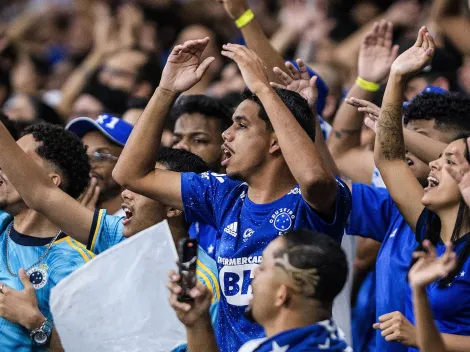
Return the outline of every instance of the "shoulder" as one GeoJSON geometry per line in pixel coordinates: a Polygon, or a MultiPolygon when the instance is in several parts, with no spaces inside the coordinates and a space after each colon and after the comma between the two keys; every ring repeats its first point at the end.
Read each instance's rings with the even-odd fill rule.
{"type": "Polygon", "coordinates": [[[55,242],[54,243],[51,250],[51,253],[55,254],[54,257],[61,256],[55,261],[58,261],[66,263],[82,265],[94,258],[95,255],[93,253],[86,249],[85,245],[75,240],[69,236],[67,236],[55,242]]]}

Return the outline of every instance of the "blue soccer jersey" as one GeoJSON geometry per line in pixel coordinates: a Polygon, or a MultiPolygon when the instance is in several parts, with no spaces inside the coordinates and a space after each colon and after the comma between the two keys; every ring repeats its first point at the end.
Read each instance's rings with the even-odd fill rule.
{"type": "MultiPolygon", "coordinates": [[[[415,235],[407,224],[385,188],[377,188],[353,182],[352,191],[352,209],[347,230],[347,234],[371,238],[382,243],[376,262],[376,312],[377,318],[384,314],[398,311],[405,315],[405,305],[407,276],[411,261],[412,254],[416,247],[415,235]]],[[[376,332],[376,351],[385,351],[401,352],[406,351],[406,347],[398,342],[389,343],[381,335],[381,331],[376,332]]]]}
{"type": "MultiPolygon", "coordinates": [[[[44,316],[52,318],[49,305],[49,298],[51,290],[63,279],[89,260],[93,258],[93,254],[87,250],[83,245],[62,233],[53,244],[47,256],[41,261],[28,270],[44,253],[53,238],[38,238],[18,233],[12,225],[8,242],[8,262],[11,269],[16,274],[21,267],[26,270],[36,291],[39,308],[44,316]]],[[[11,323],[0,317],[0,350],[8,352],[45,351],[34,347],[29,335],[29,331],[20,325],[11,323]]],[[[0,246],[2,253],[0,261],[0,281],[7,286],[16,290],[23,290],[23,285],[18,277],[13,277],[7,269],[5,252],[8,234],[13,218],[4,212],[0,212],[0,246]]]]}
{"type": "Polygon", "coordinates": [[[262,252],[273,239],[291,229],[308,228],[328,234],[341,242],[345,224],[350,210],[350,191],[339,179],[334,220],[327,223],[303,200],[298,186],[281,198],[269,204],[254,204],[247,196],[248,187],[246,183],[232,180],[224,175],[209,173],[197,174],[184,172],[181,177],[182,193],[185,214],[188,222],[200,222],[209,224],[217,229],[216,258],[222,295],[219,307],[219,316],[217,330],[217,338],[221,351],[235,351],[244,343],[252,339],[261,337],[265,334],[261,326],[251,323],[243,318],[243,313],[252,297],[251,286],[253,271],[260,263],[262,252]]]}
{"type": "MultiPolygon", "coordinates": [[[[127,239],[123,235],[122,217],[107,215],[106,210],[102,209],[95,211],[92,228],[90,232],[87,248],[95,254],[99,254],[127,239]]],[[[217,279],[217,266],[214,260],[199,246],[198,249],[198,255],[197,268],[196,272],[198,280],[211,290],[213,297],[211,308],[211,317],[214,327],[217,318],[218,308],[218,303],[220,299],[220,288],[217,279]]]]}
{"type": "MultiPolygon", "coordinates": [[[[462,267],[454,278],[449,284],[442,286],[439,281],[431,283],[426,289],[428,298],[438,330],[442,333],[452,334],[457,335],[470,336],[470,258],[467,258],[462,267]]],[[[412,291],[408,284],[406,290],[407,295],[406,300],[406,318],[413,324],[415,324],[413,310],[412,291]]],[[[418,222],[417,231],[420,238],[424,239],[426,222],[426,218],[432,216],[437,216],[425,208],[418,222]]],[[[465,244],[469,240],[470,232],[453,243],[453,248],[457,255],[462,251],[465,244]]],[[[437,255],[440,256],[445,252],[445,246],[440,240],[436,246],[437,255]]],[[[418,351],[417,349],[409,348],[408,351],[418,351]]],[[[419,243],[415,242],[416,247],[419,243]]]]}
{"type": "Polygon", "coordinates": [[[199,245],[211,258],[215,258],[215,250],[217,230],[213,226],[203,223],[196,222],[192,223],[189,229],[189,234],[190,238],[194,238],[198,240],[199,245]]]}

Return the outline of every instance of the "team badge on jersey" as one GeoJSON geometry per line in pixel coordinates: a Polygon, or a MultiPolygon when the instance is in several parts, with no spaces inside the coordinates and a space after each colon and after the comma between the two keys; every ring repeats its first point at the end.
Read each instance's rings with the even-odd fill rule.
{"type": "Polygon", "coordinates": [[[293,223],[292,219],[295,219],[295,214],[294,216],[293,211],[287,208],[282,208],[277,210],[273,213],[269,222],[274,225],[275,228],[279,231],[283,232],[287,231],[292,227],[293,223]]]}
{"type": "Polygon", "coordinates": [[[30,281],[33,286],[36,290],[43,288],[47,283],[48,279],[47,266],[44,266],[40,265],[42,266],[32,268],[27,272],[30,281]]]}

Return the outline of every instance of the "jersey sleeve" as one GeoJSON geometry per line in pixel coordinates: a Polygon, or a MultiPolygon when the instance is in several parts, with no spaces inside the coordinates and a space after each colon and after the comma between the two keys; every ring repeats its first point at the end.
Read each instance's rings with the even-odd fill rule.
{"type": "Polygon", "coordinates": [[[219,283],[217,278],[218,276],[217,265],[214,259],[212,258],[199,246],[198,249],[198,257],[196,271],[197,279],[205,285],[212,293],[212,301],[210,309],[211,320],[214,328],[217,320],[218,306],[220,299],[220,288],[219,283]]]}
{"type": "Polygon", "coordinates": [[[352,209],[347,228],[346,233],[350,235],[356,235],[373,239],[380,242],[384,241],[391,219],[395,206],[386,188],[378,188],[358,183],[353,183],[352,188],[352,209]]]}
{"type": "Polygon", "coordinates": [[[351,193],[345,183],[341,179],[336,179],[337,183],[337,194],[335,204],[335,209],[334,218],[329,222],[326,221],[303,199],[303,206],[306,211],[308,221],[311,228],[317,231],[322,232],[340,241],[344,232],[344,229],[351,210],[351,193]]]}
{"type": "Polygon", "coordinates": [[[223,200],[229,185],[233,182],[227,176],[214,173],[206,172],[201,174],[191,173],[181,173],[181,186],[182,198],[184,206],[184,211],[187,222],[196,222],[205,223],[217,227],[217,207],[223,200]]]}
{"type": "Polygon", "coordinates": [[[122,217],[107,215],[106,210],[102,209],[95,211],[87,245],[86,248],[95,254],[99,254],[119,243],[125,239],[123,232],[122,217]]]}

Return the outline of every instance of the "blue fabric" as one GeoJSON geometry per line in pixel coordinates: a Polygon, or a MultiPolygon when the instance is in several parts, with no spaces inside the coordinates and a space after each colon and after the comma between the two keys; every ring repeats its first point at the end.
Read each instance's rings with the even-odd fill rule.
{"type": "Polygon", "coordinates": [[[219,280],[222,292],[219,308],[217,339],[222,352],[235,351],[245,342],[263,336],[265,331],[259,326],[244,319],[243,314],[252,294],[250,285],[253,271],[260,263],[262,251],[272,240],[291,229],[309,228],[328,234],[341,242],[345,223],[350,211],[350,191],[339,179],[335,218],[328,224],[303,200],[298,186],[293,188],[288,194],[269,204],[255,204],[247,198],[248,187],[246,183],[232,180],[224,175],[206,172],[202,174],[181,173],[182,195],[185,215],[188,222],[197,222],[210,224],[217,229],[215,258],[218,266],[219,280]]]}
{"type": "MultiPolygon", "coordinates": [[[[470,259],[467,259],[460,270],[450,284],[444,287],[439,287],[439,282],[431,283],[426,289],[428,298],[434,317],[435,322],[440,332],[457,335],[470,336],[470,259]]],[[[406,291],[406,317],[411,323],[415,324],[413,309],[411,288],[407,284],[406,291]]],[[[419,238],[424,239],[425,231],[426,218],[437,215],[425,208],[418,223],[417,233],[419,233],[419,238]]],[[[469,239],[470,234],[466,234],[457,241],[453,243],[454,251],[458,254],[461,252],[465,244],[469,239]]],[[[445,252],[445,246],[440,240],[435,247],[439,257],[445,252]]],[[[417,349],[409,348],[408,351],[418,351],[417,349]]]]}
{"type": "Polygon", "coordinates": [[[290,352],[324,351],[337,352],[352,352],[352,350],[348,345],[344,338],[343,334],[339,331],[332,320],[328,320],[304,327],[285,331],[263,341],[253,352],[271,352],[275,351],[290,352]]]}
{"type": "MultiPolygon", "coordinates": [[[[387,313],[398,311],[405,315],[405,303],[406,297],[407,275],[411,262],[412,254],[416,247],[415,235],[405,221],[385,188],[377,188],[353,182],[352,191],[352,209],[347,230],[347,234],[360,236],[374,239],[382,243],[376,262],[376,318],[387,313]]],[[[407,351],[406,347],[396,342],[392,343],[388,342],[381,336],[380,331],[376,332],[376,350],[386,352],[390,351],[397,352],[407,351]]]]}
{"type": "Polygon", "coordinates": [[[203,223],[195,222],[190,225],[189,232],[189,237],[197,239],[199,245],[211,258],[215,258],[215,250],[217,231],[213,226],[203,223]]]}
{"type": "Polygon", "coordinates": [[[93,130],[97,130],[104,134],[108,138],[119,145],[124,146],[132,131],[133,127],[131,124],[117,117],[109,115],[100,115],[96,120],[86,117],[81,117],[74,119],[67,124],[66,128],[77,135],[81,138],[87,133],[93,130]]]}
{"type": "MultiPolygon", "coordinates": [[[[45,316],[52,319],[49,303],[50,291],[62,280],[92,258],[93,254],[87,251],[84,246],[67,236],[63,237],[55,241],[46,257],[37,265],[28,272],[31,282],[35,288],[40,311],[45,316]]],[[[27,269],[39,259],[46,249],[46,245],[37,245],[38,238],[21,235],[12,229],[9,244],[9,265],[16,274],[21,267],[27,269]],[[21,244],[17,243],[20,238],[21,244]]],[[[20,325],[11,323],[0,317],[0,350],[7,352],[47,351],[33,346],[32,342],[29,336],[29,331],[20,325]]],[[[0,281],[7,286],[16,290],[23,290],[23,285],[18,277],[11,276],[7,270],[4,255],[8,228],[12,222],[13,218],[4,212],[0,212],[0,248],[2,252],[0,263],[0,281]]],[[[46,241],[48,244],[51,239],[46,241]]]]}

